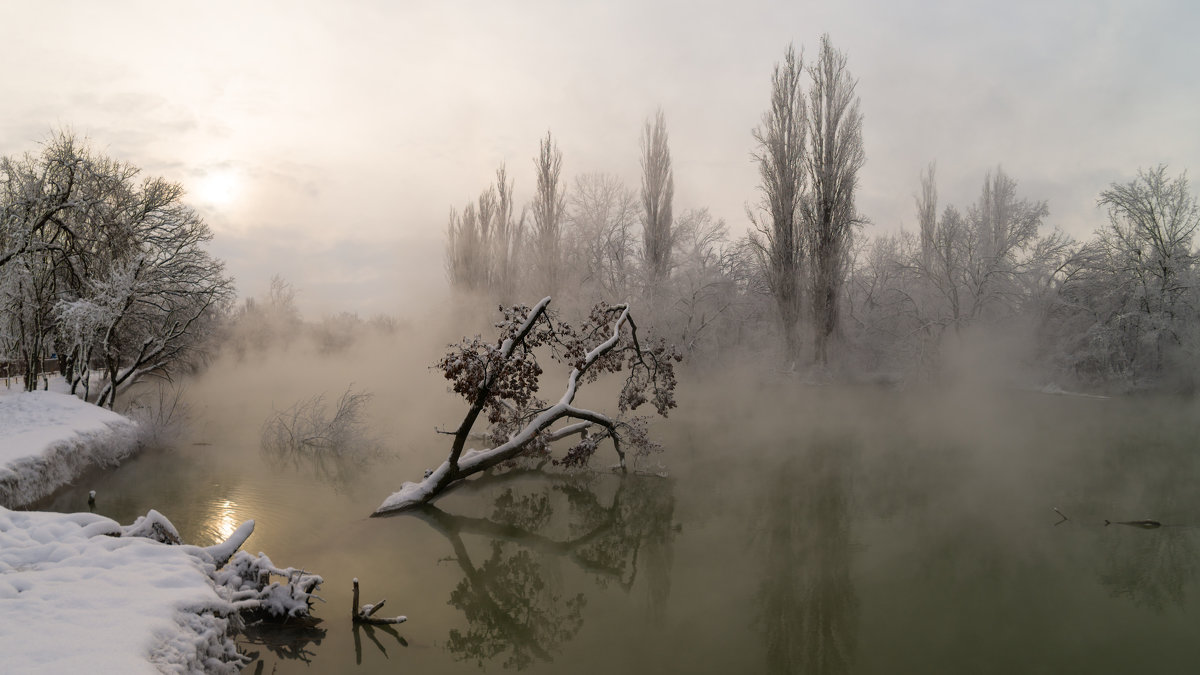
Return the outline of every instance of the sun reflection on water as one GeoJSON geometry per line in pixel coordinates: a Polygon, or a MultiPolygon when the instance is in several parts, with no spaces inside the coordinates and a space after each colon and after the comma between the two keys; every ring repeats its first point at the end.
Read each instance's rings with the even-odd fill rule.
{"type": "Polygon", "coordinates": [[[237,504],[229,499],[222,499],[212,502],[213,510],[205,529],[211,533],[221,541],[228,539],[236,530],[239,524],[236,514],[237,504]]]}

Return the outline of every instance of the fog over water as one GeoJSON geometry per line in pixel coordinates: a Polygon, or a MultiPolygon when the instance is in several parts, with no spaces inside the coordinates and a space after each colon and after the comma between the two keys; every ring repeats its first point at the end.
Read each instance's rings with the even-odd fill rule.
{"type": "MultiPolygon", "coordinates": [[[[325,577],[319,627],[251,627],[237,638],[253,672],[552,672],[607,673],[1174,672],[1195,666],[1200,500],[1193,484],[1200,462],[1200,202],[1188,176],[1200,163],[1199,9],[1191,3],[914,3],[364,2],[351,6],[213,2],[185,7],[131,0],[11,6],[2,15],[0,94],[0,364],[35,387],[51,362],[92,401],[153,421],[145,450],[119,467],[91,473],[34,507],[62,511],[93,509],[126,524],[153,508],[169,516],[189,543],[212,544],[254,519],[250,550],[325,577]],[[466,448],[502,446],[549,406],[523,398],[534,379],[544,400],[559,400],[570,368],[616,366],[596,345],[613,333],[623,359],[635,351],[626,308],[637,327],[637,357],[583,385],[577,406],[616,417],[653,379],[678,352],[676,407],[648,418],[648,438],[662,446],[620,473],[610,439],[600,441],[587,468],[564,466],[592,451],[602,421],[583,434],[461,481],[421,510],[373,519],[371,514],[406,482],[456,475],[447,457],[468,404],[452,390],[489,392],[487,374],[506,373],[466,448]],[[393,628],[350,625],[352,579],[409,621],[393,628]],[[498,366],[498,332],[529,319],[534,336],[510,344],[522,366],[498,366]],[[529,310],[549,294],[554,315],[529,310]]],[[[635,449],[640,426],[618,427],[635,449]]]]}
{"type": "MultiPolygon", "coordinates": [[[[959,672],[1171,670],[1196,658],[1187,617],[1197,609],[1195,553],[1200,553],[1200,504],[1187,479],[1196,472],[1197,407],[1194,400],[1154,396],[1114,399],[1048,395],[966,378],[924,385],[813,385],[760,363],[728,368],[687,366],[680,372],[679,408],[650,427],[665,449],[650,461],[668,477],[610,474],[611,446],[602,446],[588,472],[514,472],[471,481],[419,514],[367,518],[383,497],[444,459],[450,439],[433,430],[455,426],[466,408],[429,364],[450,340],[485,322],[470,312],[465,319],[412,321],[388,335],[364,335],[340,353],[322,354],[306,340],[240,358],[228,352],[184,386],[189,421],[175,443],[83,480],[98,492],[97,511],[125,522],[153,507],[171,517],[187,540],[208,544],[247,518],[258,524],[247,548],[325,576],[319,631],[251,634],[242,645],[269,669],[386,672],[402,667],[431,673],[523,668],[531,672],[959,672]],[[341,456],[276,458],[261,450],[261,428],[272,413],[320,393],[334,400],[350,386],[373,394],[366,417],[371,443],[341,456]],[[361,579],[368,601],[386,596],[389,608],[410,617],[393,635],[380,631],[356,636],[346,618],[352,576],[361,579]],[[1143,519],[1161,522],[1154,530],[1103,523],[1143,519]]],[[[73,486],[41,508],[84,510],[85,493],[73,486]]],[[[602,384],[583,389],[581,404],[607,410],[613,389],[602,384]]],[[[543,377],[547,396],[561,384],[558,372],[543,377]]]]}

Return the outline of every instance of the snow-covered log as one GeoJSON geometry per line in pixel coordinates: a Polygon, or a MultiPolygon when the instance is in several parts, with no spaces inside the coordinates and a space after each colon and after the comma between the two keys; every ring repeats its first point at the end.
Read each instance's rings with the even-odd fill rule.
{"type": "Polygon", "coordinates": [[[644,419],[615,417],[574,404],[581,387],[605,372],[626,371],[626,379],[617,403],[622,415],[649,401],[663,417],[675,405],[673,364],[681,357],[662,341],[642,345],[628,305],[596,306],[586,321],[576,328],[560,321],[549,311],[549,296],[532,308],[516,307],[507,310],[497,345],[486,345],[478,337],[459,343],[437,365],[454,384],[454,390],[472,403],[456,433],[449,457],[419,483],[408,482],[381,504],[374,516],[424,505],[459,480],[522,456],[549,456],[549,443],[578,432],[582,439],[554,463],[577,467],[587,463],[601,441],[610,439],[617,454],[619,469],[626,470],[626,459],[622,439],[643,454],[658,447],[648,440],[644,419]],[[534,355],[534,348],[549,347],[553,358],[571,366],[562,396],[554,403],[540,401],[536,395],[541,368],[534,355]],[[492,427],[487,437],[495,444],[486,450],[465,450],[465,445],[479,416],[485,412],[492,427]],[[564,418],[574,422],[556,430],[550,428],[564,418]],[[599,427],[599,434],[583,433],[590,427],[599,427]]]}

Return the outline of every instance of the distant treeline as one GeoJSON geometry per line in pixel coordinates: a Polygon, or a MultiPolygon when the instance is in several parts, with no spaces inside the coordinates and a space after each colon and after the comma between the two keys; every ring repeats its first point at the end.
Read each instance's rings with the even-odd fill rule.
{"type": "Polygon", "coordinates": [[[725,224],[699,205],[673,213],[673,175],[663,112],[647,121],[641,138],[641,190],[632,190],[611,174],[582,173],[568,185],[562,174],[563,157],[548,133],[534,159],[535,198],[519,210],[513,201],[514,180],[502,165],[492,186],[448,218],[445,265],[453,287],[508,303],[555,295],[569,305],[633,300],[660,331],[687,351],[712,359],[748,352],[777,354],[786,368],[808,369],[815,376],[938,378],[955,353],[957,368],[1025,368],[1044,380],[1100,388],[1192,388],[1200,371],[1200,294],[1193,238],[1200,216],[1185,174],[1171,175],[1165,166],[1141,170],[1130,180],[1099,188],[1097,199],[1108,215],[1089,241],[1076,241],[1048,225],[1049,204],[1019,196],[1017,181],[998,167],[985,173],[978,199],[963,207],[939,204],[934,164],[921,174],[915,201],[918,231],[872,237],[853,201],[863,161],[859,103],[845,57],[824,36],[815,62],[806,69],[790,47],[772,75],[768,108],[752,136],[752,154],[761,176],[758,196],[748,211],[750,235],[732,239],[725,224]]]}

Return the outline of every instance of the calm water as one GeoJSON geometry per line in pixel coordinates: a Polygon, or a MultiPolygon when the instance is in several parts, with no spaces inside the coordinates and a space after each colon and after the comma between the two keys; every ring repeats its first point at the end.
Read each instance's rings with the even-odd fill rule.
{"type": "Polygon", "coordinates": [[[325,576],[320,630],[252,634],[242,647],[257,658],[247,672],[467,672],[523,669],[533,672],[1090,673],[1193,672],[1200,662],[1195,626],[1200,616],[1200,428],[1197,404],[1175,399],[1104,400],[958,389],[927,391],[808,387],[792,382],[762,383],[726,378],[706,386],[692,382],[671,419],[655,423],[669,477],[514,474],[474,483],[448,495],[423,516],[367,517],[387,494],[443,459],[448,445],[433,426],[454,426],[462,410],[434,374],[414,369],[411,379],[358,373],[263,375],[214,375],[190,387],[191,425],[173,449],[147,452],[109,473],[96,474],[39,507],[86,511],[86,489],[98,490],[97,511],[126,523],[153,507],[168,515],[188,540],[205,545],[252,517],[258,525],[246,548],[325,576]],[[376,394],[370,420],[381,441],[379,455],[341,462],[263,456],[258,433],[269,411],[324,389],[335,399],[356,374],[376,394]],[[361,579],[365,603],[387,597],[384,615],[407,614],[409,621],[393,630],[350,627],[351,580],[361,579]],[[1158,530],[1104,524],[1105,520],[1160,520],[1158,530]]]}

